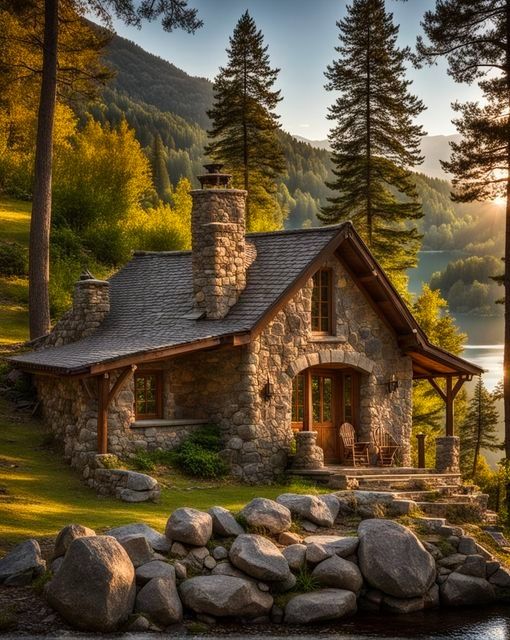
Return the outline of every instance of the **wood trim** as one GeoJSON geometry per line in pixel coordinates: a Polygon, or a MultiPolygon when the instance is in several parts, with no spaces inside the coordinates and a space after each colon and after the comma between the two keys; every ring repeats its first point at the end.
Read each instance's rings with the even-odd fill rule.
{"type": "Polygon", "coordinates": [[[127,381],[128,378],[136,371],[137,367],[136,365],[132,365],[127,368],[120,374],[111,390],[108,395],[108,403],[109,405],[127,381]]]}
{"type": "Polygon", "coordinates": [[[97,449],[99,454],[106,454],[108,450],[108,406],[109,384],[109,373],[104,373],[98,377],[98,405],[97,428],[97,449]]]}
{"type": "MultiPolygon", "coordinates": [[[[313,297],[314,293],[312,290],[312,309],[310,315],[310,317],[312,340],[314,336],[335,336],[336,320],[334,310],[334,295],[333,276],[334,270],[330,267],[321,267],[314,273],[313,278],[318,274],[319,284],[319,290],[322,288],[321,277],[322,273],[328,273],[328,285],[327,302],[328,308],[327,313],[328,329],[325,331],[320,329],[315,331],[312,326],[313,322],[313,297]]],[[[318,317],[320,326],[322,317],[321,305],[322,306],[321,292],[319,291],[319,315],[318,317]]],[[[313,289],[314,291],[316,287],[315,281],[313,289]]]]}
{"type": "Polygon", "coordinates": [[[447,398],[446,394],[437,383],[434,378],[427,378],[428,381],[441,398],[445,403],[447,399],[447,398]]]}
{"type": "Polygon", "coordinates": [[[136,421],[141,421],[145,419],[151,420],[156,419],[162,419],[163,413],[163,371],[160,369],[144,369],[139,372],[139,377],[154,376],[156,385],[155,391],[156,395],[155,403],[156,405],[156,413],[152,414],[144,413],[146,414],[138,414],[136,406],[136,373],[135,376],[135,385],[134,412],[136,421]]]}
{"type": "Polygon", "coordinates": [[[304,413],[303,430],[309,431],[313,429],[313,404],[312,395],[311,372],[310,368],[303,370],[304,380],[304,413]]]}

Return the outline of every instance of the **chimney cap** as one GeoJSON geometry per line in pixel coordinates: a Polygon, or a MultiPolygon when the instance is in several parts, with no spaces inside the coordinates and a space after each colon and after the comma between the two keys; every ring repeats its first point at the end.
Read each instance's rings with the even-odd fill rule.
{"type": "Polygon", "coordinates": [[[80,281],[92,280],[96,279],[88,269],[84,269],[80,275],[79,278],[80,281]]]}
{"type": "Polygon", "coordinates": [[[203,165],[207,172],[206,174],[198,176],[202,189],[224,188],[228,188],[232,177],[230,174],[222,173],[223,164],[217,163],[212,163],[203,165]]]}

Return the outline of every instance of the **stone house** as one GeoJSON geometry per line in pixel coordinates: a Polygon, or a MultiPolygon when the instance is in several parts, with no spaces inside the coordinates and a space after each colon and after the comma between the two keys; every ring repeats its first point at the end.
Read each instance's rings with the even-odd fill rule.
{"type": "Polygon", "coordinates": [[[86,474],[92,455],[109,452],[123,456],[141,448],[173,448],[200,424],[213,423],[221,428],[225,455],[234,477],[249,483],[267,482],[285,469],[295,432],[314,432],[327,464],[341,464],[344,456],[338,432],[341,422],[353,423],[358,439],[369,440],[377,427],[384,427],[401,446],[400,464],[410,465],[413,379],[428,379],[446,402],[446,437],[442,439],[441,468],[455,467],[456,438],[453,433],[453,399],[465,380],[483,372],[477,366],[432,345],[362,240],[350,223],[306,230],[245,234],[245,191],[228,188],[228,178],[215,166],[208,166],[209,173],[201,177],[202,189],[193,191],[192,252],[140,252],[106,283],[84,274],[76,286],[73,307],[33,351],[10,358],[16,367],[33,374],[45,419],[64,446],[66,459],[86,474]]]}

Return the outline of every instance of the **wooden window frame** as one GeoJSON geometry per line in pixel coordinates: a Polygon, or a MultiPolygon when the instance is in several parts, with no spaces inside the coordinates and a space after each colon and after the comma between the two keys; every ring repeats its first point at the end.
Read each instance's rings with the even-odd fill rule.
{"type": "Polygon", "coordinates": [[[134,375],[134,408],[135,420],[139,421],[142,420],[148,420],[163,419],[163,371],[160,369],[144,369],[142,370],[138,370],[134,375]],[[149,376],[155,376],[156,386],[155,391],[156,397],[155,401],[156,407],[156,412],[151,414],[147,413],[138,413],[137,406],[137,400],[136,396],[137,390],[137,380],[140,378],[145,378],[149,376]]]}
{"type": "Polygon", "coordinates": [[[304,373],[299,373],[293,378],[292,383],[291,410],[291,427],[294,432],[303,430],[305,421],[305,411],[306,379],[304,373]],[[302,409],[302,421],[294,420],[295,412],[300,406],[302,409]],[[294,386],[299,384],[299,379],[302,379],[301,398],[301,405],[299,402],[299,387],[294,386]],[[295,391],[297,388],[297,403],[295,396],[295,391]]]}
{"type": "Polygon", "coordinates": [[[333,287],[333,270],[330,268],[321,268],[314,274],[313,279],[312,302],[312,307],[310,315],[311,329],[312,334],[316,336],[325,336],[334,335],[334,328],[335,324],[334,320],[333,287]],[[327,301],[328,307],[327,318],[328,326],[327,330],[320,329],[324,317],[322,314],[322,306],[323,302],[321,296],[322,285],[320,284],[322,273],[328,273],[328,297],[327,301]],[[314,294],[317,288],[319,289],[318,314],[318,323],[319,329],[314,329],[314,319],[313,310],[314,294]],[[318,276],[319,286],[317,287],[315,280],[318,276]]]}

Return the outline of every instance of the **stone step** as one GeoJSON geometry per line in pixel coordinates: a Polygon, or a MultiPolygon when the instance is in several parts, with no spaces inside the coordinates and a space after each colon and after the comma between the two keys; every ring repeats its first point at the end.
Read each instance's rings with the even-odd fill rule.
{"type": "Polygon", "coordinates": [[[465,522],[481,520],[485,513],[485,508],[478,503],[474,502],[469,503],[454,501],[446,502],[417,502],[417,506],[423,514],[436,518],[445,518],[450,522],[465,522]]]}

